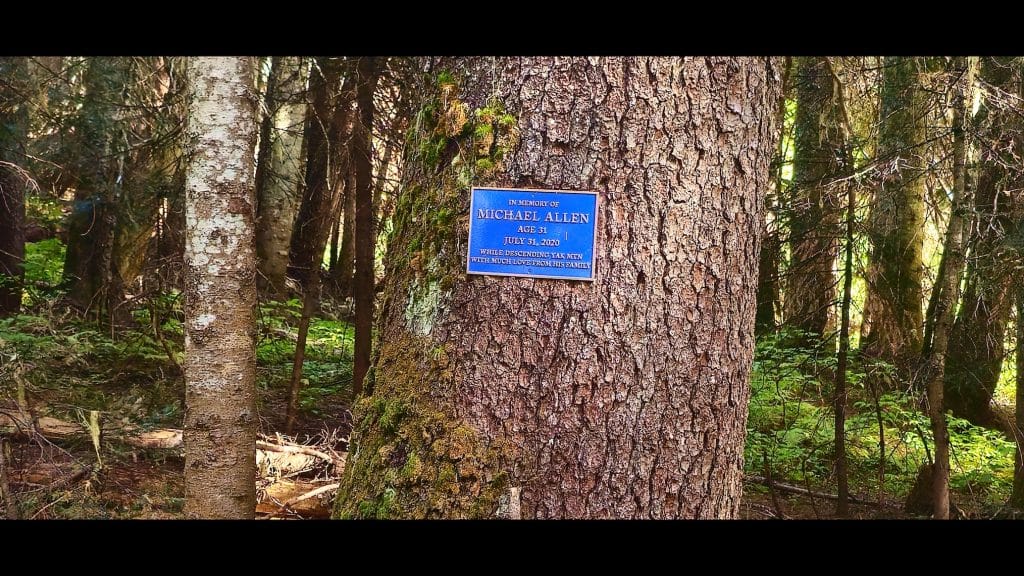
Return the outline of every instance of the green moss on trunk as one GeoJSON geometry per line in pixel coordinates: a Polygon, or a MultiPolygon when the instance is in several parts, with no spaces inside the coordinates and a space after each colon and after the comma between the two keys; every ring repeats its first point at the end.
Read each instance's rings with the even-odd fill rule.
{"type": "Polygon", "coordinates": [[[442,349],[430,350],[430,343],[420,337],[410,336],[408,341],[385,343],[375,373],[376,395],[360,399],[355,408],[356,426],[334,513],[335,518],[476,518],[493,516],[498,509],[500,496],[506,491],[508,480],[500,465],[509,450],[505,445],[483,445],[475,431],[432,398],[429,390],[454,387],[453,377],[442,349]]]}
{"type": "Polygon", "coordinates": [[[516,119],[497,103],[474,109],[459,99],[458,84],[450,74],[441,73],[413,121],[406,144],[406,174],[396,207],[387,260],[387,277],[381,319],[381,343],[372,374],[371,396],[360,398],[353,409],[355,422],[347,467],[341,481],[334,514],[335,518],[467,518],[494,517],[507,491],[508,477],[501,462],[508,462],[509,448],[503,443],[484,443],[475,430],[456,415],[447,400],[459,380],[444,348],[430,338],[435,322],[448,303],[456,280],[464,273],[463,257],[469,213],[469,191],[473,183],[490,180],[502,170],[502,161],[517,142],[516,119]]]}

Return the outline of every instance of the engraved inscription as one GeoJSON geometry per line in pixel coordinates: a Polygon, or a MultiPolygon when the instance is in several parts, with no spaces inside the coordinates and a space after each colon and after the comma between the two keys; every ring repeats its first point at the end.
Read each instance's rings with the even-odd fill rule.
{"type": "Polygon", "coordinates": [[[591,192],[577,192],[517,189],[473,188],[471,201],[470,240],[467,268],[468,273],[582,280],[593,280],[593,268],[598,194],[591,192]]]}

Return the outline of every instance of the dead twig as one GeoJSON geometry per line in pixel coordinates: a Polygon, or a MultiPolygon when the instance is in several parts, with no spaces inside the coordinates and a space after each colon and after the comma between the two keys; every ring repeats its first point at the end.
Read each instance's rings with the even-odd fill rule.
{"type": "Polygon", "coordinates": [[[274,452],[296,454],[302,454],[316,457],[324,460],[332,464],[337,464],[338,458],[308,446],[287,444],[283,445],[275,444],[257,439],[255,448],[267,451],[274,452]]]}
{"type": "Polygon", "coordinates": [[[289,507],[301,501],[318,496],[321,494],[335,490],[341,485],[338,483],[333,483],[315,489],[291,499],[290,499],[284,503],[284,507],[289,507]]]}

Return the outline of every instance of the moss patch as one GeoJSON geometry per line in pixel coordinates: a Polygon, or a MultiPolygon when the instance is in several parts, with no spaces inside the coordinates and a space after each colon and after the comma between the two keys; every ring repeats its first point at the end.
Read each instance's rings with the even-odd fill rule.
{"type": "Polygon", "coordinates": [[[447,300],[456,280],[463,272],[462,257],[469,216],[469,192],[472,185],[492,181],[503,169],[502,163],[519,142],[516,118],[495,100],[480,108],[472,108],[460,99],[459,83],[450,72],[442,72],[437,76],[432,93],[422,104],[408,133],[407,149],[408,159],[406,178],[395,211],[390,246],[389,265],[396,268],[408,268],[415,274],[404,295],[405,321],[410,329],[424,335],[429,334],[435,316],[447,300]]]}
{"type": "Polygon", "coordinates": [[[338,518],[482,518],[495,516],[500,496],[507,490],[507,474],[501,470],[509,449],[502,443],[486,445],[471,427],[441,406],[441,402],[429,395],[431,389],[450,390],[452,376],[445,353],[439,353],[422,337],[410,336],[408,341],[384,343],[378,360],[375,396],[358,401],[354,410],[356,423],[347,466],[341,481],[334,516],[338,518]]]}

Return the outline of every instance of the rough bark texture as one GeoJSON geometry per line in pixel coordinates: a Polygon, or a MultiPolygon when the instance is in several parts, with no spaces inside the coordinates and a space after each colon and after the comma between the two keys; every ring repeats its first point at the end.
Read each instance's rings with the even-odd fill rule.
{"type": "Polygon", "coordinates": [[[463,59],[454,66],[466,75],[439,73],[413,126],[388,260],[379,349],[372,371],[373,395],[357,402],[357,425],[335,512],[339,517],[463,517],[722,518],[735,516],[739,506],[763,205],[777,133],[774,113],[779,95],[779,61],[762,58],[559,58],[463,59]],[[596,278],[593,283],[464,275],[470,184],[598,191],[596,278]]]}
{"type": "Polygon", "coordinates": [[[188,69],[191,86],[188,127],[192,157],[186,180],[185,376],[186,380],[185,449],[186,515],[193,518],[253,518],[255,513],[255,338],[256,266],[254,232],[255,201],[253,155],[256,135],[255,104],[252,98],[253,58],[204,58],[191,58],[188,69]]]}
{"type": "MultiPolygon", "coordinates": [[[[965,287],[958,316],[951,332],[945,374],[946,405],[956,415],[981,425],[997,424],[990,405],[998,381],[1005,354],[1004,341],[1013,301],[1014,267],[1018,264],[1020,239],[1015,237],[1014,213],[1020,210],[1021,183],[1018,151],[1022,140],[1019,109],[1006,107],[1005,98],[992,94],[981,107],[975,120],[979,144],[977,176],[974,204],[975,215],[970,244],[971,256],[967,266],[965,287]]],[[[980,78],[996,89],[1013,94],[1019,81],[1012,58],[982,58],[979,70],[980,78]]]]}
{"type": "Polygon", "coordinates": [[[28,186],[25,153],[29,115],[23,92],[28,79],[27,61],[25,57],[1,57],[0,62],[0,317],[17,314],[21,309],[24,251],[25,193],[28,186]]]}
{"type": "Polygon", "coordinates": [[[789,197],[791,262],[787,272],[788,282],[785,292],[785,325],[820,337],[827,333],[830,325],[830,313],[835,297],[836,276],[834,269],[838,252],[838,240],[842,233],[838,217],[841,201],[838,188],[832,182],[840,172],[841,145],[839,131],[840,122],[835,84],[823,57],[802,57],[796,59],[795,89],[797,102],[793,178],[792,188],[789,197]]]}
{"type": "Polygon", "coordinates": [[[303,152],[303,137],[306,112],[306,85],[308,78],[308,60],[301,57],[273,57],[268,81],[266,102],[269,112],[264,120],[261,136],[259,161],[256,174],[257,212],[257,230],[256,237],[260,285],[272,295],[284,294],[291,235],[299,204],[305,159],[303,152]]]}
{"type": "Polygon", "coordinates": [[[927,100],[920,86],[919,74],[924,70],[924,59],[911,57],[887,57],[884,62],[881,98],[881,123],[877,155],[881,171],[872,206],[868,233],[872,247],[871,258],[867,274],[867,294],[862,348],[869,354],[886,360],[906,369],[920,352],[923,326],[922,293],[925,183],[924,177],[928,166],[924,145],[927,135],[927,100]]]}
{"type": "Polygon", "coordinates": [[[352,150],[352,171],[355,181],[355,270],[353,291],[355,308],[353,360],[353,393],[358,396],[362,391],[364,379],[369,369],[370,361],[375,294],[374,287],[374,271],[376,242],[375,221],[376,215],[373,203],[372,144],[372,131],[374,112],[373,97],[378,78],[378,68],[377,59],[373,57],[361,57],[358,62],[356,70],[356,99],[359,120],[355,126],[352,150]]]}
{"type": "Polygon", "coordinates": [[[333,216],[336,212],[336,203],[340,201],[337,191],[338,175],[344,172],[343,163],[347,162],[347,135],[344,130],[349,112],[352,95],[351,86],[341,91],[342,62],[337,58],[317,58],[310,78],[311,106],[305,129],[306,151],[305,187],[290,241],[288,275],[298,281],[304,288],[311,285],[315,275],[319,275],[333,216]]]}

